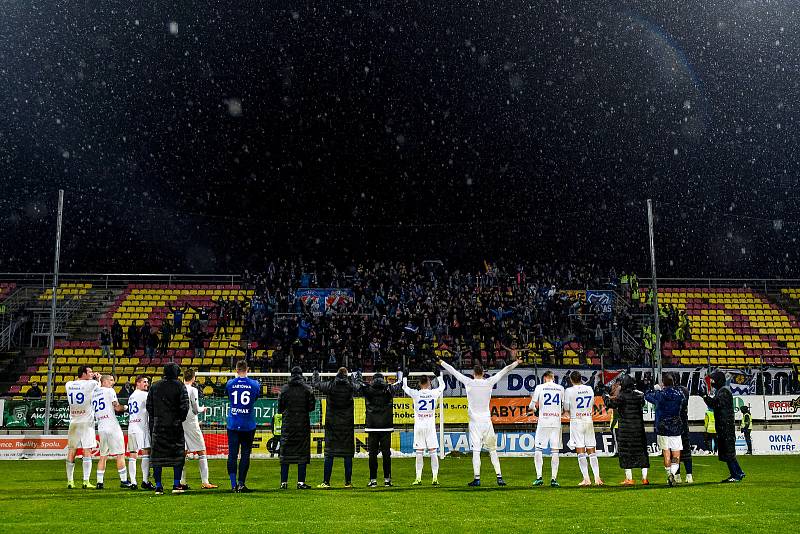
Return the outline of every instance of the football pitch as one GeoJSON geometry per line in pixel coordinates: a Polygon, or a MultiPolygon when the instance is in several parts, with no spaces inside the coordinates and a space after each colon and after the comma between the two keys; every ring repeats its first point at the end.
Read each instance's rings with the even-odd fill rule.
{"type": "MultiPolygon", "coordinates": [[[[331,490],[295,490],[296,469],[290,471],[290,490],[279,491],[279,463],[273,460],[253,460],[248,479],[252,494],[230,494],[224,460],[211,461],[211,479],[221,489],[200,491],[196,461],[187,462],[191,490],[187,494],[155,496],[151,492],[122,490],[112,462],[108,464],[105,490],[66,489],[63,461],[0,461],[0,533],[98,532],[222,532],[399,532],[422,531],[440,533],[541,531],[546,532],[791,532],[800,522],[800,456],[739,457],[748,478],[740,484],[718,484],[728,473],[716,457],[700,456],[694,458],[695,484],[668,488],[659,458],[651,458],[651,486],[619,487],[622,473],[615,458],[601,458],[601,472],[608,487],[577,488],[580,477],[576,458],[562,458],[559,478],[562,488],[532,487],[533,461],[529,458],[501,458],[507,488],[497,488],[488,457],[483,460],[483,488],[469,488],[465,485],[472,477],[471,458],[448,458],[441,462],[440,487],[431,487],[427,458],[423,487],[410,487],[414,474],[414,459],[393,460],[393,488],[368,489],[368,461],[359,458],[354,461],[353,489],[344,489],[341,459],[335,463],[331,490]]],[[[306,482],[314,486],[321,481],[322,461],[314,459],[306,482]]],[[[76,464],[75,479],[81,480],[81,463],[76,464]]],[[[549,477],[549,459],[545,459],[545,478],[549,477]]]]}

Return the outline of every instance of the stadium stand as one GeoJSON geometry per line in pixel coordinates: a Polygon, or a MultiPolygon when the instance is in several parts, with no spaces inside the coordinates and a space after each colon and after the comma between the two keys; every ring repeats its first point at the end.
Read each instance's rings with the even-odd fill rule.
{"type": "Polygon", "coordinates": [[[16,287],[16,283],[0,283],[0,302],[4,300],[13,293],[16,287]]]}
{"type": "MultiPolygon", "coordinates": [[[[172,335],[167,352],[147,358],[141,344],[132,355],[121,349],[114,351],[117,358],[116,364],[101,355],[101,349],[97,341],[65,341],[57,343],[54,352],[55,363],[54,368],[56,394],[64,394],[64,382],[73,379],[79,365],[91,365],[96,372],[111,373],[115,367],[118,375],[117,387],[118,391],[126,382],[133,382],[138,374],[159,375],[161,366],[170,360],[205,371],[219,371],[228,369],[233,358],[241,357],[243,353],[240,349],[242,329],[240,325],[231,325],[224,336],[217,331],[218,311],[221,304],[227,301],[249,299],[254,291],[235,286],[183,285],[138,285],[129,285],[99,321],[100,327],[109,327],[117,319],[125,329],[133,323],[140,327],[147,321],[155,332],[166,319],[172,317],[169,306],[189,306],[183,318],[184,331],[172,335]],[[204,333],[209,339],[204,344],[206,348],[204,356],[200,357],[190,348],[188,324],[195,318],[202,307],[212,311],[204,333]]],[[[44,388],[47,380],[47,349],[10,390],[10,394],[23,395],[29,390],[32,383],[37,382],[44,388]]],[[[90,284],[71,284],[64,287],[66,295],[78,295],[90,284]]]]}
{"type": "MultiPolygon", "coordinates": [[[[60,284],[56,292],[56,296],[57,300],[68,299],[68,298],[79,299],[85,296],[92,287],[92,284],[86,283],[65,283],[60,284]]],[[[48,301],[52,299],[52,289],[48,288],[39,296],[39,300],[44,301],[48,301]]]]}
{"type": "Polygon", "coordinates": [[[765,296],[749,289],[733,288],[659,288],[658,293],[659,304],[666,307],[672,306],[685,311],[691,324],[692,340],[684,342],[668,341],[663,346],[664,355],[670,363],[684,365],[715,365],[740,366],[800,364],[800,324],[795,317],[783,310],[765,296]]]}

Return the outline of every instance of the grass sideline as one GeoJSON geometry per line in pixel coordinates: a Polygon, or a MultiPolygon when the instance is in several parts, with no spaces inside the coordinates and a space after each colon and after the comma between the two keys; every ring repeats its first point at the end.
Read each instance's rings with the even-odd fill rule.
{"type": "MultiPolygon", "coordinates": [[[[502,458],[501,462],[509,487],[498,488],[487,456],[483,464],[484,487],[468,488],[464,485],[472,478],[470,457],[444,459],[440,473],[441,488],[431,487],[428,459],[423,487],[410,488],[414,475],[414,459],[393,460],[394,488],[369,489],[367,460],[354,460],[354,489],[344,490],[342,460],[336,461],[331,490],[295,490],[296,469],[290,470],[290,490],[279,491],[279,463],[273,460],[253,460],[247,484],[256,492],[246,495],[229,494],[225,460],[211,461],[211,480],[221,486],[219,490],[199,490],[197,461],[188,461],[190,493],[157,497],[146,491],[121,490],[112,461],[106,471],[106,491],[66,489],[63,461],[0,461],[0,532],[18,533],[35,532],[205,532],[393,532],[426,531],[440,533],[536,531],[553,532],[738,532],[783,532],[790,524],[800,524],[800,456],[740,457],[747,479],[741,484],[717,484],[728,472],[715,457],[695,457],[695,484],[668,488],[658,458],[651,458],[651,487],[618,488],[622,473],[615,458],[601,458],[601,472],[608,487],[577,488],[580,477],[576,458],[562,458],[559,477],[562,488],[532,488],[533,466],[531,458],[502,458]]],[[[312,460],[307,481],[314,486],[321,481],[322,460],[312,460]]],[[[76,481],[81,479],[81,465],[76,463],[76,481]]],[[[549,459],[545,459],[545,478],[549,477],[549,459]]]]}

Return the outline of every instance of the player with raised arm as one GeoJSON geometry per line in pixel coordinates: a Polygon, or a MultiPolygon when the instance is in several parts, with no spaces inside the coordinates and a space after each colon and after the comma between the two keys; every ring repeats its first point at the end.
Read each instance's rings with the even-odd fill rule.
{"type": "Polygon", "coordinates": [[[96,488],[100,490],[104,489],[104,481],[105,467],[109,456],[114,457],[121,483],[119,487],[129,488],[128,474],[125,462],[125,449],[124,436],[116,415],[125,411],[127,407],[119,403],[113,386],[115,382],[114,376],[104,374],[101,378],[101,387],[95,389],[92,399],[92,404],[97,422],[100,441],[100,457],[97,469],[97,483],[96,488]]]}
{"type": "Polygon", "coordinates": [[[229,449],[227,467],[233,493],[250,493],[251,491],[246,485],[246,479],[250,463],[250,459],[256,427],[254,405],[260,395],[261,387],[259,382],[247,377],[248,367],[246,360],[239,360],[236,365],[237,376],[226,383],[226,391],[230,405],[230,409],[227,421],[227,432],[229,449]],[[238,480],[237,476],[237,460],[241,448],[241,458],[238,464],[238,480]]]}
{"type": "Polygon", "coordinates": [[[414,432],[413,447],[416,453],[416,477],[412,485],[421,485],[421,480],[424,463],[424,453],[427,448],[429,452],[432,472],[432,485],[439,486],[438,476],[439,462],[437,451],[439,446],[435,422],[437,400],[441,398],[445,385],[442,379],[436,388],[431,388],[431,382],[428,376],[422,375],[419,379],[419,390],[408,388],[407,377],[403,376],[402,383],[403,391],[412,399],[414,412],[414,432]]]}
{"type": "Polygon", "coordinates": [[[141,450],[142,489],[154,490],[155,486],[149,482],[150,445],[149,418],[146,407],[149,385],[149,378],[143,375],[138,375],[135,381],[135,390],[129,397],[127,406],[129,419],[128,426],[128,440],[127,449],[129,454],[128,469],[129,480],[131,489],[137,489],[137,476],[136,461],[141,450]]]}
{"type": "MultiPolygon", "coordinates": [[[[215,489],[219,486],[209,483],[209,471],[204,438],[199,424],[198,415],[206,411],[207,408],[199,406],[199,394],[197,388],[194,387],[195,379],[195,371],[192,369],[186,369],[184,373],[184,381],[189,399],[189,411],[186,418],[182,424],[184,432],[185,448],[187,455],[191,453],[196,453],[198,457],[201,480],[201,487],[204,489],[215,489]]],[[[186,485],[186,468],[182,472],[181,485],[186,485]]]]}
{"type": "Polygon", "coordinates": [[[564,406],[564,410],[570,413],[570,448],[575,448],[577,453],[579,466],[583,479],[579,486],[591,486],[588,462],[590,464],[596,485],[600,486],[604,485],[599,473],[599,464],[596,452],[596,440],[593,423],[592,415],[594,403],[594,392],[592,388],[582,383],[581,373],[574,371],[569,375],[572,386],[566,389],[564,406]]]}
{"type": "Polygon", "coordinates": [[[90,481],[92,465],[91,450],[97,447],[94,425],[95,418],[91,400],[95,390],[100,387],[100,375],[87,366],[79,366],[78,371],[78,379],[67,383],[65,388],[70,411],[70,421],[68,435],[68,447],[66,463],[67,485],[69,489],[74,488],[74,462],[78,448],[83,449],[83,459],[82,463],[83,473],[83,489],[94,488],[90,481]]]}
{"type": "Polygon", "coordinates": [[[497,438],[491,421],[490,408],[490,402],[494,386],[507,374],[523,361],[517,357],[515,361],[489,378],[484,378],[484,370],[480,364],[476,364],[473,369],[473,377],[465,376],[443,360],[436,362],[465,386],[468,402],[469,433],[472,452],[474,479],[467,485],[474,487],[480,486],[480,473],[481,463],[480,454],[483,447],[487,449],[496,474],[498,486],[505,486],[507,482],[503,481],[499,459],[496,448],[497,444],[497,438]]]}
{"type": "Polygon", "coordinates": [[[548,370],[543,375],[544,383],[538,384],[533,393],[529,407],[537,414],[538,420],[535,436],[535,466],[537,478],[533,483],[534,486],[542,486],[543,449],[550,447],[551,453],[551,487],[560,487],[557,479],[559,464],[559,455],[561,448],[561,418],[563,414],[564,398],[565,391],[563,387],[553,381],[554,377],[553,372],[548,370]]]}

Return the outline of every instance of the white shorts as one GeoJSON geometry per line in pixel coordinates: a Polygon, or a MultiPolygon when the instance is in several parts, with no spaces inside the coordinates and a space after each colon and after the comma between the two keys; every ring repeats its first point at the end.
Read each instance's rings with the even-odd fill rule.
{"type": "Polygon", "coordinates": [[[497,438],[491,421],[486,423],[469,423],[469,436],[471,448],[472,451],[480,451],[482,448],[488,451],[495,451],[497,446],[497,438]]]}
{"type": "Polygon", "coordinates": [[[184,426],[185,448],[186,451],[197,452],[206,450],[206,447],[202,431],[200,430],[199,426],[193,425],[188,427],[184,426]]]}
{"type": "Polygon", "coordinates": [[[124,455],[125,451],[124,435],[121,429],[116,429],[109,431],[99,432],[100,442],[100,456],[113,456],[124,455]]]}
{"type": "Polygon", "coordinates": [[[590,420],[572,420],[570,423],[570,440],[568,444],[571,449],[584,448],[596,448],[596,439],[593,422],[590,420]]]}
{"type": "Polygon", "coordinates": [[[71,423],[69,427],[68,436],[68,447],[72,449],[82,448],[85,449],[92,449],[97,447],[95,431],[93,422],[89,423],[71,423]]]}
{"type": "Polygon", "coordinates": [[[535,434],[535,447],[538,449],[544,449],[549,448],[554,451],[561,451],[561,426],[558,427],[537,428],[535,434]]]}
{"type": "Polygon", "coordinates": [[[414,429],[413,450],[433,449],[438,449],[439,447],[437,432],[435,424],[425,424],[421,425],[415,425],[414,429]]]}
{"type": "Polygon", "coordinates": [[[679,451],[683,450],[682,440],[681,436],[667,436],[657,435],[657,442],[659,447],[662,451],[666,449],[673,451],[679,451]]]}
{"type": "Polygon", "coordinates": [[[146,449],[150,449],[151,446],[149,433],[135,432],[130,432],[129,430],[128,435],[127,451],[131,453],[137,453],[141,450],[146,449]]]}

